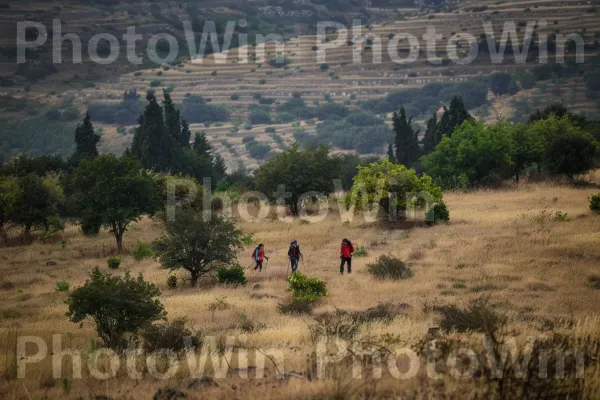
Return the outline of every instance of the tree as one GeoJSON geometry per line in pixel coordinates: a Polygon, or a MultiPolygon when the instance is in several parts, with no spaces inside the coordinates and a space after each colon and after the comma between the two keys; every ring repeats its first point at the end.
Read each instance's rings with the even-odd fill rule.
{"type": "Polygon", "coordinates": [[[76,149],[73,158],[78,163],[80,160],[85,158],[90,159],[97,157],[98,155],[97,145],[101,138],[99,134],[95,133],[89,113],[87,113],[81,125],[77,125],[75,132],[75,137],[76,149]]]}
{"type": "Polygon", "coordinates": [[[513,169],[513,173],[515,177],[516,182],[519,182],[521,171],[529,165],[536,164],[538,165],[538,172],[544,156],[544,141],[542,137],[531,130],[527,129],[527,126],[519,124],[517,125],[511,130],[513,146],[513,151],[511,156],[513,169]]]}
{"type": "Polygon", "coordinates": [[[189,143],[182,143],[181,130],[181,123],[180,112],[175,106],[168,92],[163,88],[163,100],[164,120],[167,132],[180,146],[189,146],[189,143]]]}
{"type": "Polygon", "coordinates": [[[495,95],[514,94],[518,91],[518,87],[513,77],[510,73],[498,72],[490,75],[489,80],[490,85],[490,89],[495,95]]]}
{"type": "Polygon", "coordinates": [[[312,147],[302,151],[295,143],[289,149],[278,154],[270,159],[257,170],[255,182],[257,187],[261,188],[271,200],[278,200],[287,206],[294,215],[299,215],[302,205],[298,203],[304,193],[315,192],[329,194],[335,190],[332,180],[341,178],[343,173],[343,160],[339,157],[330,155],[330,148],[325,146],[312,147]]]}
{"type": "Polygon", "coordinates": [[[347,209],[353,207],[357,210],[369,209],[377,203],[381,211],[392,212],[400,218],[405,218],[408,208],[422,209],[426,212],[436,204],[443,200],[443,194],[441,188],[433,184],[432,180],[428,175],[417,176],[415,170],[408,168],[404,165],[392,163],[386,159],[380,162],[374,162],[366,166],[358,166],[359,173],[354,177],[352,188],[344,200],[347,209]]]}
{"type": "Polygon", "coordinates": [[[547,149],[546,158],[550,172],[557,174],[563,174],[573,181],[575,175],[584,173],[594,167],[594,157],[597,149],[597,145],[593,138],[588,133],[577,130],[573,130],[557,137],[551,140],[547,149]]]}
{"type": "Polygon", "coordinates": [[[0,236],[5,242],[9,239],[5,228],[8,223],[13,220],[19,207],[19,202],[23,195],[21,188],[19,187],[19,183],[16,177],[12,177],[0,177],[0,236]]]}
{"type": "Polygon", "coordinates": [[[139,220],[143,214],[155,212],[157,204],[156,190],[152,179],[141,169],[141,165],[136,159],[128,157],[117,158],[113,155],[104,155],[92,160],[85,160],[73,171],[72,184],[74,193],[74,201],[77,215],[82,222],[91,219],[99,221],[104,226],[114,235],[119,253],[123,251],[123,235],[130,223],[139,220]]]}
{"type": "Polygon", "coordinates": [[[545,120],[549,118],[552,114],[559,119],[566,116],[570,120],[576,125],[583,128],[587,125],[587,119],[584,115],[580,115],[569,112],[567,108],[561,103],[553,103],[544,108],[542,111],[538,110],[528,118],[530,124],[540,120],[545,120]]]}
{"type": "Polygon", "coordinates": [[[544,139],[544,165],[551,173],[558,174],[563,174],[572,179],[574,175],[583,173],[593,167],[593,160],[597,143],[591,135],[580,127],[579,122],[567,113],[561,117],[551,113],[546,119],[539,119],[529,125],[529,129],[532,135],[536,135],[544,139]]]}
{"type": "Polygon", "coordinates": [[[242,246],[243,231],[237,229],[232,221],[222,216],[214,215],[209,219],[203,218],[203,214],[189,208],[178,209],[174,220],[165,222],[165,233],[152,243],[153,250],[158,257],[163,268],[173,271],[183,269],[190,272],[191,286],[196,287],[198,279],[208,274],[214,273],[218,268],[231,265],[236,259],[236,250],[242,246]]]}
{"type": "Polygon", "coordinates": [[[209,144],[205,134],[203,133],[196,133],[194,140],[193,149],[198,156],[209,159],[212,159],[212,149],[209,144]]]}
{"type": "Polygon", "coordinates": [[[394,112],[393,117],[393,126],[395,134],[394,142],[395,148],[395,159],[397,163],[409,166],[413,165],[418,159],[420,150],[418,140],[418,132],[414,131],[411,125],[412,118],[407,118],[404,106],[400,110],[400,114],[394,112]]]}
{"type": "Polygon", "coordinates": [[[173,152],[177,142],[169,132],[163,116],[163,111],[156,99],[154,92],[149,91],[146,97],[148,104],[139,119],[139,126],[136,128],[132,143],[131,152],[140,162],[143,168],[148,169],[154,169],[160,171],[167,171],[173,164],[172,160],[173,152]]]}
{"type": "Polygon", "coordinates": [[[52,174],[42,178],[32,173],[22,177],[18,180],[21,191],[21,196],[18,202],[18,208],[15,212],[14,217],[15,222],[23,227],[23,241],[29,242],[31,229],[46,229],[48,226],[48,218],[58,215],[58,205],[63,201],[64,195],[62,189],[58,183],[58,175],[52,174]]]}
{"type": "Polygon", "coordinates": [[[437,113],[434,112],[431,118],[428,120],[426,130],[422,142],[423,148],[423,152],[425,155],[430,153],[434,151],[437,145],[441,139],[438,128],[437,113]]]}
{"type": "Polygon", "coordinates": [[[465,179],[471,184],[479,183],[494,176],[501,178],[507,178],[511,176],[513,171],[511,157],[513,153],[511,134],[512,124],[498,124],[486,126],[481,122],[464,121],[462,125],[455,130],[451,137],[444,136],[434,152],[421,159],[427,173],[446,186],[453,186],[458,181],[465,179]]]}
{"type": "Polygon", "coordinates": [[[97,333],[108,348],[122,349],[126,347],[124,340],[126,334],[135,334],[155,321],[166,318],[166,313],[163,306],[157,298],[161,291],[153,284],[145,281],[140,273],[137,279],[132,279],[128,271],[124,277],[107,275],[102,274],[97,266],[95,267],[84,285],[74,290],[67,299],[68,309],[66,314],[73,323],[81,323],[87,319],[91,319],[95,324],[97,333]]]}
{"type": "Polygon", "coordinates": [[[224,159],[219,155],[218,155],[214,157],[213,168],[216,179],[219,181],[226,177],[227,173],[227,167],[226,167],[224,159]]]}
{"type": "Polygon", "coordinates": [[[451,99],[449,108],[444,110],[444,114],[441,119],[438,129],[438,137],[440,141],[443,135],[451,136],[456,128],[461,126],[465,120],[473,121],[474,120],[467,110],[463,101],[462,97],[456,96],[451,99]]]}

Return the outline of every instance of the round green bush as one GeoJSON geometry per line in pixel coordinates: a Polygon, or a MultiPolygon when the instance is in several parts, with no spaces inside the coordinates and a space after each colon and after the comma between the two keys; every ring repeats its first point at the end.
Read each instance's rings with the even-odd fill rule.
{"type": "Polygon", "coordinates": [[[112,269],[118,269],[121,263],[121,258],[118,256],[112,256],[108,258],[107,263],[109,268],[112,269]]]}
{"type": "Polygon", "coordinates": [[[600,193],[599,193],[592,195],[589,199],[589,207],[592,212],[596,213],[600,213],[600,193]]]}
{"type": "Polygon", "coordinates": [[[173,289],[177,288],[177,277],[172,275],[173,276],[169,276],[167,280],[167,286],[169,289],[173,289]]]}
{"type": "Polygon", "coordinates": [[[218,268],[217,275],[219,283],[225,284],[242,285],[246,284],[247,280],[244,269],[238,265],[235,266],[218,268]]]}

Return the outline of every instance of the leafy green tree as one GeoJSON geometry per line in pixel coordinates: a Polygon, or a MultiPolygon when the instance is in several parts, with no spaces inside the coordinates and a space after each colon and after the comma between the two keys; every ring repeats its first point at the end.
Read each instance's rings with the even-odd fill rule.
{"type": "Polygon", "coordinates": [[[163,111],[156,98],[154,92],[149,91],[146,98],[148,103],[139,119],[139,126],[135,129],[135,133],[132,141],[131,154],[139,160],[143,168],[161,171],[168,171],[173,164],[172,156],[176,146],[176,142],[169,132],[165,123],[163,111]]]}
{"type": "Polygon", "coordinates": [[[446,186],[453,186],[453,182],[466,178],[470,184],[480,183],[493,176],[504,178],[511,177],[513,169],[511,157],[513,152],[510,130],[514,128],[509,124],[499,124],[487,126],[480,122],[465,121],[460,127],[455,130],[451,137],[444,136],[434,152],[421,159],[427,173],[446,186]]]}
{"type": "Polygon", "coordinates": [[[142,215],[155,212],[157,204],[157,194],[153,180],[141,169],[141,165],[136,159],[129,157],[118,158],[113,155],[104,155],[92,160],[85,160],[73,171],[72,183],[76,213],[81,221],[92,219],[99,221],[114,235],[119,253],[123,251],[123,235],[131,223],[140,219],[142,215]]]}
{"type": "Polygon", "coordinates": [[[420,151],[418,139],[418,130],[416,133],[411,124],[412,118],[407,118],[404,107],[402,107],[399,114],[394,111],[393,118],[393,126],[395,134],[394,140],[395,154],[395,160],[396,162],[410,167],[412,165],[418,160],[420,151]]]}
{"type": "Polygon", "coordinates": [[[103,274],[98,267],[95,267],[84,285],[74,290],[67,299],[68,309],[66,314],[73,323],[82,323],[89,318],[95,324],[96,330],[104,345],[110,348],[122,349],[126,347],[125,338],[126,334],[136,334],[142,329],[148,327],[152,322],[166,318],[166,313],[163,306],[157,298],[160,294],[160,290],[153,284],[145,281],[141,274],[134,280],[127,271],[124,277],[107,275],[103,274]]]}
{"type": "Polygon", "coordinates": [[[176,144],[176,147],[182,147],[180,148],[190,147],[189,140],[189,136],[186,141],[185,135],[182,132],[182,126],[180,112],[175,106],[168,92],[163,89],[163,98],[164,120],[166,128],[166,131],[176,144]]]}
{"type": "Polygon", "coordinates": [[[557,174],[563,174],[572,180],[576,175],[585,173],[594,167],[594,158],[597,148],[597,144],[589,133],[577,130],[573,130],[552,139],[549,144],[546,155],[547,164],[550,172],[557,174]]]}
{"type": "Polygon", "coordinates": [[[526,167],[533,164],[538,165],[538,172],[544,157],[545,146],[544,139],[534,131],[527,128],[527,126],[519,124],[514,126],[514,128],[510,131],[512,135],[513,149],[511,157],[512,159],[513,173],[517,182],[519,182],[521,172],[526,167]]]}
{"type": "Polygon", "coordinates": [[[101,138],[99,134],[95,133],[89,113],[87,112],[82,124],[77,126],[75,133],[75,137],[76,149],[73,158],[78,163],[80,160],[85,158],[90,159],[97,157],[98,155],[97,145],[101,138]]]}
{"type": "Polygon", "coordinates": [[[372,210],[373,205],[378,205],[380,211],[392,213],[400,219],[404,219],[408,208],[421,209],[426,212],[437,203],[443,201],[443,194],[441,188],[433,184],[432,180],[428,175],[417,176],[416,171],[401,164],[394,164],[386,159],[380,162],[374,162],[366,166],[360,166],[358,174],[354,178],[354,184],[344,200],[347,210],[352,207],[356,210],[372,210]]]}
{"type": "Polygon", "coordinates": [[[181,269],[190,272],[191,286],[195,287],[199,278],[215,272],[221,267],[228,266],[234,263],[236,259],[236,250],[242,246],[243,232],[235,227],[232,221],[222,216],[214,215],[209,219],[205,219],[202,213],[189,208],[178,209],[173,221],[166,221],[164,234],[153,242],[152,247],[163,268],[173,271],[181,269]]]}
{"type": "Polygon", "coordinates": [[[5,229],[7,224],[12,221],[19,207],[19,203],[23,195],[22,191],[19,185],[18,178],[10,176],[8,177],[0,177],[0,236],[5,242],[9,239],[5,229]]]}
{"type": "Polygon", "coordinates": [[[561,103],[553,103],[544,108],[542,111],[538,110],[528,118],[530,124],[540,120],[545,120],[549,118],[553,115],[559,119],[566,116],[570,120],[576,125],[582,128],[586,126],[588,122],[586,117],[584,115],[576,114],[569,112],[567,108],[561,103]]]}
{"type": "Polygon", "coordinates": [[[19,178],[19,185],[21,189],[21,196],[18,203],[18,209],[15,211],[14,218],[15,223],[23,227],[23,238],[25,242],[29,242],[32,229],[47,229],[48,225],[48,218],[56,216],[58,212],[58,206],[62,203],[64,196],[62,189],[59,184],[57,175],[51,175],[43,178],[31,173],[19,178]]]}
{"type": "Polygon", "coordinates": [[[261,188],[271,200],[280,200],[287,206],[294,215],[298,215],[301,208],[299,201],[302,195],[309,192],[317,192],[330,195],[334,190],[333,180],[342,178],[343,172],[343,160],[339,157],[330,155],[330,147],[322,146],[302,150],[295,144],[289,149],[278,154],[270,159],[257,170],[255,182],[257,187],[261,188]]]}

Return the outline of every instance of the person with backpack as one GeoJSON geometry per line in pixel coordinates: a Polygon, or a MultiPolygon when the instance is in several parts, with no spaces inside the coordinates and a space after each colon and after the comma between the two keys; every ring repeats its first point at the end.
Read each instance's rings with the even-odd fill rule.
{"type": "Polygon", "coordinates": [[[265,258],[268,262],[269,258],[265,255],[264,245],[261,243],[255,249],[252,255],[252,258],[256,263],[254,270],[259,270],[259,272],[262,272],[263,261],[265,258]]]}
{"type": "Polygon", "coordinates": [[[292,273],[295,273],[298,267],[300,257],[304,258],[303,257],[302,252],[301,254],[300,248],[296,240],[293,240],[290,245],[288,252],[288,256],[290,260],[292,271],[292,273]]]}
{"type": "Polygon", "coordinates": [[[347,271],[349,275],[352,271],[351,270],[351,265],[352,255],[354,251],[354,248],[352,244],[348,239],[344,238],[341,245],[340,257],[341,259],[340,272],[343,276],[344,268],[344,264],[347,263],[347,271]]]}

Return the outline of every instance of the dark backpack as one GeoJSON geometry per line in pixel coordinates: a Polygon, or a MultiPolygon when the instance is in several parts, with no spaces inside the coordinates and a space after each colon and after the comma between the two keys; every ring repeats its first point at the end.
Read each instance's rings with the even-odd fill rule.
{"type": "Polygon", "coordinates": [[[254,259],[258,257],[259,248],[257,246],[253,251],[251,255],[251,258],[254,259]]]}

